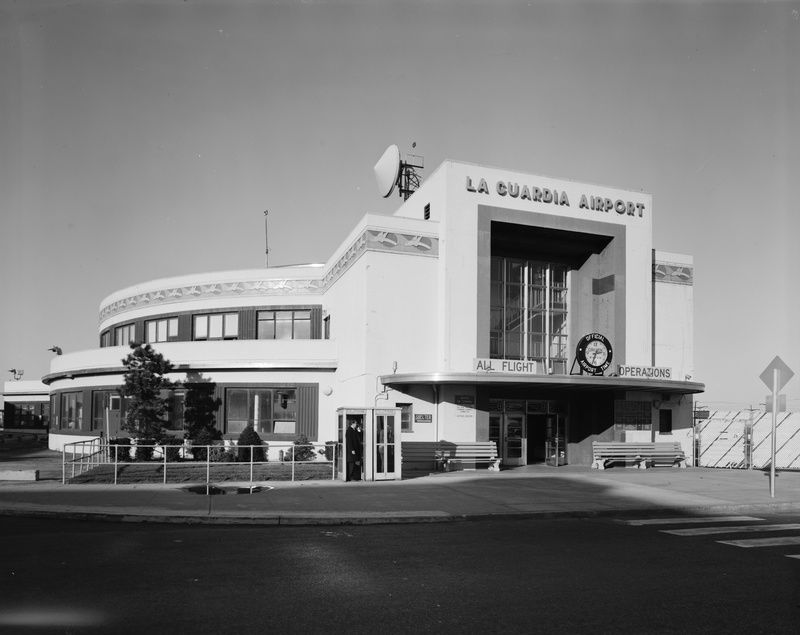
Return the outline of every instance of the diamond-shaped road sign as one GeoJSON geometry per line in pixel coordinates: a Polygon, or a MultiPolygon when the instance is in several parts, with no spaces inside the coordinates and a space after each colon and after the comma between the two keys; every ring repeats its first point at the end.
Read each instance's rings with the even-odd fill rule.
{"type": "Polygon", "coordinates": [[[777,390],[780,391],[794,375],[794,373],[779,356],[776,356],[763,372],[759,376],[763,383],[771,390],[773,389],[773,371],[777,369],[779,373],[777,390]]]}

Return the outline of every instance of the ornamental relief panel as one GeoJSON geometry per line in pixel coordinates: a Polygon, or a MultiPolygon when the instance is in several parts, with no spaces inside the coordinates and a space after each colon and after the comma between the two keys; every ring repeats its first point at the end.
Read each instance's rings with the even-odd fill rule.
{"type": "Polygon", "coordinates": [[[659,282],[688,285],[693,285],[693,267],[686,265],[679,265],[668,263],[655,263],[653,269],[653,277],[655,282],[659,282]]]}

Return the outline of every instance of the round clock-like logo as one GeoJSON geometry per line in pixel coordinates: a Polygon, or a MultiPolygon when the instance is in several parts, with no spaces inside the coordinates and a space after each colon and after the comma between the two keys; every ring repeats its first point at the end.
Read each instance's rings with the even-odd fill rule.
{"type": "Polygon", "coordinates": [[[584,372],[595,375],[601,375],[608,369],[611,363],[613,353],[611,345],[609,341],[604,335],[597,333],[591,333],[582,337],[578,344],[576,351],[576,358],[580,366],[584,372]]]}

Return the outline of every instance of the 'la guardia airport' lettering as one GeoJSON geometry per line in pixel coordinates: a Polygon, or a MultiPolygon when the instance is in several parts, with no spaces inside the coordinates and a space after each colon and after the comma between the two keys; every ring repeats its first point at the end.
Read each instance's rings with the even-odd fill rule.
{"type": "MultiPolygon", "coordinates": [[[[548,188],[540,188],[535,186],[521,185],[516,182],[498,180],[495,185],[495,190],[500,196],[551,204],[562,206],[570,206],[570,201],[566,192],[548,188]]],[[[643,217],[644,204],[625,200],[582,194],[577,208],[609,213],[613,210],[616,214],[643,217]]],[[[473,193],[490,195],[491,191],[486,180],[482,178],[475,184],[470,176],[466,176],[466,190],[473,193]]]]}

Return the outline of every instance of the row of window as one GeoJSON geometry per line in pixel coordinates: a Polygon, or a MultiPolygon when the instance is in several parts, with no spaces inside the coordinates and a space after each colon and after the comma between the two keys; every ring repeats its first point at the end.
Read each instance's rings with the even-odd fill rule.
{"type": "MultiPolygon", "coordinates": [[[[293,388],[230,388],[225,390],[225,431],[229,433],[239,433],[248,425],[252,425],[256,431],[262,434],[297,434],[297,390],[293,388]]],[[[115,390],[97,390],[91,392],[91,418],[85,417],[84,391],[60,393],[58,414],[54,419],[54,427],[63,430],[88,431],[103,431],[113,435],[119,433],[125,412],[127,399],[115,390]]],[[[170,411],[163,426],[169,430],[180,431],[184,429],[185,389],[169,393],[170,411]]]]}
{"type": "MultiPolygon", "coordinates": [[[[266,310],[257,312],[256,338],[269,340],[312,339],[312,311],[308,309],[286,310],[266,310]]],[[[191,340],[199,341],[216,340],[234,340],[240,338],[239,321],[239,314],[235,312],[192,315],[192,327],[191,340]]],[[[180,340],[178,316],[144,321],[144,334],[146,343],[157,343],[180,340]]],[[[131,323],[118,326],[101,334],[101,347],[114,346],[124,346],[136,341],[135,324],[131,323]]],[[[323,322],[323,338],[330,339],[330,316],[326,316],[323,322]]]]}
{"type": "MultiPolygon", "coordinates": [[[[251,424],[259,434],[297,434],[297,389],[259,387],[255,388],[229,388],[225,389],[224,430],[228,433],[238,433],[251,424]]],[[[91,393],[91,417],[87,420],[84,416],[84,393],[80,391],[60,393],[58,414],[54,419],[54,427],[63,430],[88,431],[102,431],[113,436],[120,431],[127,399],[115,390],[96,390],[91,393]]],[[[170,393],[171,410],[165,423],[165,429],[180,431],[184,429],[184,413],[185,391],[180,390],[170,393]]],[[[401,410],[401,431],[412,431],[412,404],[396,404],[401,410]]]]}
{"type": "Polygon", "coordinates": [[[46,402],[16,402],[18,403],[5,402],[3,409],[0,412],[0,423],[6,428],[47,428],[49,423],[50,404],[46,402]]]}

